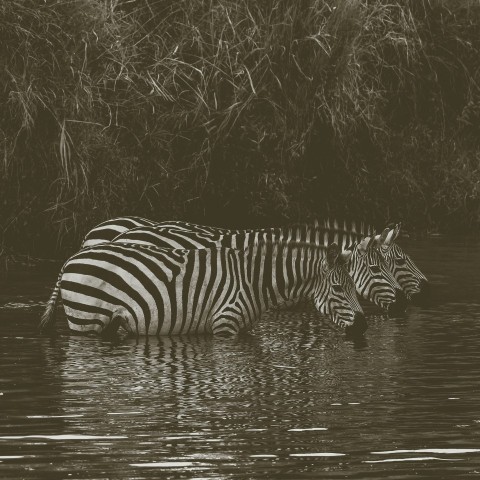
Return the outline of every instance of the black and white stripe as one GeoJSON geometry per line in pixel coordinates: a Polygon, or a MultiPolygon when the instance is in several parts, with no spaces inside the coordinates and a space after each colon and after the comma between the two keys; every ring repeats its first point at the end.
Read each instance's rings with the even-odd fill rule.
{"type": "MultiPolygon", "coordinates": [[[[242,249],[256,243],[264,241],[279,242],[303,242],[314,245],[327,245],[333,241],[340,242],[343,246],[360,236],[353,232],[341,233],[337,226],[324,227],[319,224],[309,225],[299,225],[282,228],[269,228],[257,230],[232,231],[188,223],[176,222],[162,222],[155,225],[138,227],[124,232],[112,241],[116,242],[142,244],[165,248],[200,248],[220,246],[242,249]]],[[[356,286],[357,292],[361,297],[376,304],[382,308],[390,310],[404,310],[406,306],[405,296],[379,252],[373,236],[365,238],[359,242],[349,246],[352,256],[347,266],[356,286]]]]}
{"type": "MultiPolygon", "coordinates": [[[[391,224],[383,230],[382,235],[375,235],[377,250],[381,258],[381,263],[385,264],[400,287],[406,298],[414,304],[421,304],[428,298],[429,290],[429,284],[427,278],[420,270],[411,258],[396,242],[400,232],[401,224],[391,224]]],[[[335,220],[325,220],[324,224],[331,233],[328,237],[329,241],[336,242],[342,249],[352,241],[358,241],[358,236],[365,235],[373,236],[374,232],[373,228],[363,223],[359,224],[354,223],[348,224],[346,221],[341,224],[335,220]]],[[[380,260],[377,256],[373,263],[378,263],[380,260]]],[[[399,296],[399,305],[403,302],[399,296]]]]}
{"type": "Polygon", "coordinates": [[[61,294],[70,329],[81,332],[114,333],[120,325],[129,333],[137,335],[169,335],[199,333],[236,333],[251,329],[266,309],[272,306],[312,298],[318,310],[329,315],[337,325],[362,333],[366,328],[363,313],[356,296],[354,285],[344,265],[350,253],[341,254],[335,243],[327,248],[295,243],[275,244],[264,242],[243,250],[221,247],[188,250],[163,249],[152,246],[116,243],[101,244],[81,250],[65,263],[40,324],[41,330],[53,325],[56,301],[61,294]]]}
{"type": "Polygon", "coordinates": [[[370,301],[392,313],[405,311],[407,304],[407,299],[401,287],[394,277],[387,263],[379,251],[375,237],[367,237],[351,247],[355,252],[349,264],[349,271],[354,281],[359,296],[370,301]]]}
{"type": "Polygon", "coordinates": [[[388,228],[383,231],[381,235],[376,238],[380,246],[380,250],[389,268],[407,296],[414,304],[421,304],[428,298],[429,288],[429,284],[426,277],[412,260],[395,241],[398,237],[401,229],[401,224],[397,224],[394,228],[388,228]]]}
{"type": "Polygon", "coordinates": [[[128,230],[141,226],[155,225],[157,222],[145,218],[134,216],[127,216],[123,217],[118,217],[102,222],[87,233],[82,241],[81,248],[86,248],[95,245],[109,242],[118,235],[128,230]]]}

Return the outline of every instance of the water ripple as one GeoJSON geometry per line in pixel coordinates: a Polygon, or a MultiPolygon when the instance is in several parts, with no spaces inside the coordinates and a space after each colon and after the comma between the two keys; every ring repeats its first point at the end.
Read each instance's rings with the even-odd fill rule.
{"type": "Polygon", "coordinates": [[[0,440],[10,440],[33,439],[45,439],[61,441],[66,440],[104,440],[123,439],[127,439],[127,436],[115,435],[98,435],[60,434],[58,435],[22,435],[0,436],[0,440]]]}
{"type": "Polygon", "coordinates": [[[471,453],[476,453],[480,452],[480,449],[470,448],[425,448],[421,449],[409,449],[397,450],[381,451],[371,452],[372,454],[383,455],[397,454],[414,453],[427,453],[448,454],[471,453]]]}
{"type": "Polygon", "coordinates": [[[40,309],[56,279],[49,278],[9,282],[1,292],[0,323],[0,436],[2,476],[6,478],[69,478],[69,474],[86,480],[109,477],[118,479],[193,478],[380,478],[388,480],[423,478],[461,478],[480,472],[480,419],[477,408],[480,403],[480,313],[477,289],[480,246],[432,245],[428,242],[407,247],[429,277],[436,279],[429,308],[408,307],[406,314],[392,319],[370,306],[366,310],[369,327],[363,340],[354,342],[311,309],[268,312],[251,334],[227,339],[195,337],[108,340],[89,336],[73,336],[68,330],[60,308],[55,336],[42,336],[37,331],[40,309]]]}
{"type": "Polygon", "coordinates": [[[381,463],[404,462],[408,462],[415,461],[413,462],[422,461],[429,461],[433,460],[442,461],[458,461],[461,459],[447,459],[436,457],[410,457],[406,458],[396,458],[377,460],[364,461],[364,463],[368,463],[375,464],[381,463]]]}

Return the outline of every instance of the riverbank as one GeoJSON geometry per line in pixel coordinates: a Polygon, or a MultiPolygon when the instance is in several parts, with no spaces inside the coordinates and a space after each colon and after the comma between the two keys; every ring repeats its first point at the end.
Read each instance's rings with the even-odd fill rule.
{"type": "Polygon", "coordinates": [[[0,248],[7,252],[61,258],[76,249],[87,229],[107,218],[129,213],[158,220],[179,219],[232,227],[257,227],[331,216],[366,219],[372,222],[402,221],[410,231],[461,233],[479,233],[480,217],[480,5],[475,1],[419,0],[361,2],[307,1],[302,3],[241,1],[143,2],[80,0],[66,3],[54,0],[40,6],[32,1],[1,3],[0,12],[4,70],[0,72],[1,92],[0,142],[3,154],[0,181],[0,248]]]}

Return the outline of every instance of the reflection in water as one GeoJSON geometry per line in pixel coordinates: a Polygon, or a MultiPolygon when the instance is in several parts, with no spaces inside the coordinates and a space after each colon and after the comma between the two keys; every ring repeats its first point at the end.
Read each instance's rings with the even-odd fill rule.
{"type": "MultiPolygon", "coordinates": [[[[0,478],[293,478],[408,478],[427,476],[457,478],[480,470],[480,309],[478,303],[478,273],[473,272],[480,259],[480,249],[440,246],[411,253],[433,282],[434,300],[426,310],[410,306],[406,315],[393,318],[375,315],[379,311],[367,309],[369,328],[363,343],[351,340],[309,309],[273,312],[264,319],[253,334],[230,339],[192,337],[103,340],[96,337],[72,336],[62,324],[56,337],[40,337],[35,330],[41,309],[0,309],[0,478]]],[[[29,303],[26,297],[8,301],[29,303]]]]}
{"type": "Polygon", "coordinates": [[[14,309],[18,309],[23,311],[27,309],[40,307],[45,308],[47,302],[43,301],[27,300],[26,301],[20,302],[8,302],[3,304],[0,308],[4,310],[14,309]]]}

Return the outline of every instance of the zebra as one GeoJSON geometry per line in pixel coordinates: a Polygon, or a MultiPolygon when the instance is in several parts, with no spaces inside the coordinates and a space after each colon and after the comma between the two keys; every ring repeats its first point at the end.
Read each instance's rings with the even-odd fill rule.
{"type": "MultiPolygon", "coordinates": [[[[390,231],[388,244],[384,244],[386,237],[376,236],[378,244],[378,250],[383,260],[373,254],[377,258],[369,259],[365,258],[365,263],[373,266],[374,270],[384,269],[383,265],[385,261],[394,278],[409,301],[420,306],[428,296],[429,286],[428,280],[411,259],[395,241],[398,236],[401,224],[389,226],[387,236],[390,231]],[[397,229],[397,234],[392,234],[394,229],[397,229]]],[[[130,229],[152,226],[180,229],[187,231],[194,231],[201,235],[215,234],[242,233],[241,230],[231,230],[178,221],[156,222],[138,217],[117,217],[99,225],[87,233],[83,245],[111,241],[115,238],[114,232],[126,232],[130,229]],[[104,224],[109,226],[108,237],[105,233],[104,224]]],[[[325,245],[334,242],[345,248],[356,242],[360,242],[364,237],[373,235],[374,231],[372,227],[364,223],[346,222],[341,223],[336,220],[327,219],[322,222],[315,222],[313,227],[325,229],[323,240],[325,245]]],[[[402,310],[405,303],[404,296],[397,290],[398,301],[393,305],[398,305],[398,310],[402,310]]],[[[318,243],[318,236],[303,239],[308,242],[318,243]]],[[[380,306],[380,300],[372,301],[380,306]]],[[[245,230],[244,232],[254,232],[254,230],[245,230]]],[[[365,298],[365,293],[358,293],[365,298]]],[[[369,269],[365,267],[364,272],[369,269]]],[[[300,239],[297,234],[296,239],[300,239]]]]}
{"type": "Polygon", "coordinates": [[[96,245],[82,249],[67,260],[61,271],[40,323],[40,330],[47,330],[54,324],[56,303],[61,295],[70,329],[79,332],[94,332],[113,335],[121,327],[131,335],[226,334],[235,334],[252,329],[264,311],[273,306],[305,299],[313,299],[317,310],[330,316],[335,324],[344,328],[348,334],[363,334],[367,327],[364,315],[356,295],[354,284],[345,266],[352,253],[340,250],[335,243],[327,247],[295,242],[274,243],[266,241],[241,250],[225,247],[216,247],[200,249],[166,249],[153,246],[113,242],[96,245]]]}
{"type": "MultiPolygon", "coordinates": [[[[401,223],[395,224],[391,223],[383,231],[380,235],[376,235],[377,246],[380,253],[394,277],[404,292],[408,301],[415,305],[423,305],[428,298],[430,289],[428,280],[411,258],[395,241],[398,238],[401,227],[401,223]]],[[[359,225],[354,223],[350,227],[345,221],[342,226],[335,220],[325,220],[323,224],[331,233],[328,239],[330,241],[338,243],[341,248],[360,236],[373,234],[373,228],[364,224],[359,225]]]]}
{"type": "Polygon", "coordinates": [[[428,298],[429,294],[429,283],[427,279],[413,261],[399,246],[395,241],[399,235],[401,227],[401,222],[392,228],[386,228],[381,235],[376,236],[381,253],[394,276],[406,294],[407,298],[415,305],[423,305],[428,298]]]}
{"type": "MultiPolygon", "coordinates": [[[[243,249],[258,241],[284,242],[300,241],[316,245],[328,244],[332,231],[322,227],[318,224],[311,226],[305,224],[283,228],[268,228],[259,230],[231,231],[176,221],[174,222],[161,222],[156,225],[139,227],[126,231],[115,238],[113,242],[125,242],[138,244],[151,245],[164,248],[196,248],[213,247],[213,245],[243,249]]],[[[358,294],[365,299],[392,313],[400,311],[405,311],[407,303],[406,298],[400,286],[394,278],[385,261],[379,253],[373,234],[348,247],[352,253],[348,266],[349,272],[355,283],[358,294]]]]}

